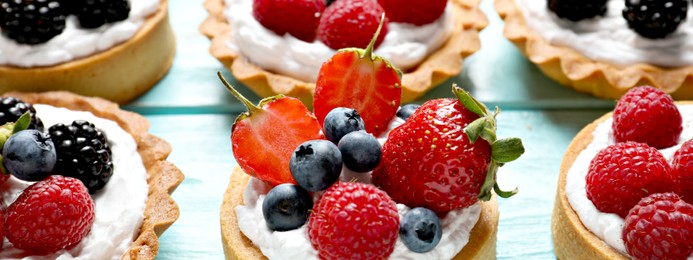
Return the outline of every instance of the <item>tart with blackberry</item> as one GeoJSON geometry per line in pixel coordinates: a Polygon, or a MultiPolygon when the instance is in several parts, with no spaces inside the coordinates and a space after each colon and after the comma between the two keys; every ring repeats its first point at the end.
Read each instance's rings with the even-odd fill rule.
{"type": "Polygon", "coordinates": [[[404,5],[397,1],[346,0],[328,1],[320,0],[300,1],[226,0],[206,0],[205,5],[210,15],[200,27],[201,31],[211,39],[210,53],[232,72],[235,78],[259,95],[264,97],[280,94],[294,96],[307,103],[311,103],[315,88],[316,76],[321,64],[339,49],[346,47],[365,48],[384,13],[388,22],[376,45],[376,52],[392,61],[403,72],[402,85],[402,100],[407,102],[419,97],[435,86],[460,72],[463,58],[477,51],[481,47],[478,33],[489,22],[478,7],[480,0],[463,0],[409,1],[404,5]]]}
{"type": "Polygon", "coordinates": [[[620,99],[614,111],[594,121],[579,132],[566,151],[561,165],[552,223],[554,250],[559,259],[685,259],[693,255],[693,244],[691,238],[693,227],[693,205],[691,199],[691,166],[693,135],[690,126],[693,119],[693,103],[686,101],[675,103],[671,97],[663,91],[650,86],[633,88],[620,99]]]}
{"type": "Polygon", "coordinates": [[[495,0],[496,9],[505,22],[504,35],[512,42],[549,77],[562,84],[583,92],[602,98],[617,99],[629,89],[641,85],[650,85],[663,90],[677,99],[693,99],[693,61],[690,50],[693,34],[693,18],[688,15],[690,4],[688,0],[618,0],[614,1],[598,0],[583,1],[557,0],[534,1],[526,0],[495,0]]]}
{"type": "Polygon", "coordinates": [[[170,195],[184,178],[183,174],[166,159],[171,150],[168,143],[148,133],[148,122],[140,115],[118,109],[118,105],[100,98],[86,97],[66,92],[24,93],[12,92],[1,98],[0,136],[2,153],[0,192],[7,209],[2,211],[3,229],[0,233],[5,238],[0,255],[4,259],[31,257],[39,259],[69,258],[82,259],[154,259],[158,250],[158,238],[178,217],[180,211],[170,195]]]}
{"type": "Polygon", "coordinates": [[[0,0],[0,93],[14,90],[27,92],[36,91],[64,90],[88,96],[96,96],[120,103],[126,102],[145,92],[163,77],[172,64],[175,48],[175,40],[168,19],[168,0],[20,0],[0,0]]]}

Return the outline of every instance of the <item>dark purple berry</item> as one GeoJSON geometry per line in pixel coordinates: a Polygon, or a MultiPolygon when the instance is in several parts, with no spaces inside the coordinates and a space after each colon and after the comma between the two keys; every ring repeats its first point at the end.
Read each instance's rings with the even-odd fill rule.
{"type": "Polygon", "coordinates": [[[396,112],[396,116],[406,121],[420,106],[419,104],[408,104],[403,106],[396,112]]]}
{"type": "Polygon", "coordinates": [[[0,27],[3,35],[21,44],[28,44],[33,45],[43,43],[48,41],[63,31],[65,27],[66,11],[61,6],[60,1],[54,0],[0,0],[0,27]]]}
{"type": "Polygon", "coordinates": [[[625,7],[623,11],[623,17],[627,20],[629,27],[643,37],[654,39],[663,38],[677,30],[680,24],[686,19],[689,2],[688,0],[626,0],[625,7]]]}
{"type": "Polygon", "coordinates": [[[105,24],[124,20],[128,18],[130,10],[130,4],[128,0],[71,0],[76,2],[73,13],[77,16],[81,26],[85,28],[97,28],[105,24]]]}
{"type": "Polygon", "coordinates": [[[323,126],[326,138],[336,144],[342,137],[351,132],[365,129],[364,121],[363,120],[356,110],[350,108],[338,107],[332,110],[326,115],[323,126]]]}
{"type": "Polygon", "coordinates": [[[56,163],[56,150],[53,142],[48,135],[37,130],[32,129],[20,131],[14,134],[5,142],[2,153],[3,157],[3,163],[7,170],[14,176],[19,179],[27,181],[39,181],[50,175],[56,163]]]}
{"type": "Polygon", "coordinates": [[[606,4],[608,0],[548,0],[548,8],[555,13],[558,17],[574,21],[579,21],[585,19],[604,15],[607,8],[606,4]]]}
{"type": "Polygon", "coordinates": [[[358,131],[352,132],[343,137],[339,142],[338,147],[341,153],[344,165],[345,166],[352,171],[361,173],[371,171],[379,164],[382,156],[382,147],[378,140],[372,135],[362,130],[358,131]]]}
{"type": "Polygon", "coordinates": [[[34,107],[30,104],[18,99],[14,97],[5,97],[0,99],[0,125],[3,125],[7,123],[16,122],[24,113],[29,112],[31,117],[31,121],[28,129],[36,129],[40,131],[44,131],[44,125],[40,118],[36,116],[36,111],[34,107]]]}
{"type": "Polygon", "coordinates": [[[269,191],[262,204],[262,210],[268,229],[275,231],[286,231],[298,228],[306,223],[309,213],[313,206],[313,200],[310,194],[305,190],[297,185],[289,184],[280,184],[269,191]]]}
{"type": "Polygon", "coordinates": [[[419,208],[414,208],[407,212],[402,218],[399,233],[402,241],[412,252],[422,253],[430,251],[437,246],[442,236],[442,225],[440,220],[434,212],[426,208],[418,207],[419,208]]]}
{"type": "Polygon", "coordinates": [[[303,143],[296,148],[290,160],[290,170],[294,179],[300,186],[309,191],[313,192],[323,190],[327,188],[337,181],[341,173],[342,163],[342,157],[340,152],[336,145],[329,141],[325,140],[311,140],[303,143]]]}

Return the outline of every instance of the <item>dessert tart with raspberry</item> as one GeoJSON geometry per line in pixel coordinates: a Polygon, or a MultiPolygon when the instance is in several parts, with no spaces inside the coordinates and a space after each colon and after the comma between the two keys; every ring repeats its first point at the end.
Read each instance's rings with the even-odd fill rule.
{"type": "Polygon", "coordinates": [[[229,69],[237,80],[259,95],[264,97],[280,94],[296,97],[307,103],[311,102],[320,65],[339,49],[346,47],[365,48],[380,20],[381,14],[385,12],[389,23],[376,45],[376,52],[392,61],[403,72],[402,83],[402,101],[407,102],[419,97],[432,88],[461,71],[462,59],[481,48],[478,32],[489,23],[479,8],[479,0],[409,1],[406,6],[391,0],[370,1],[356,0],[342,1],[325,1],[330,3],[326,8],[324,0],[298,1],[294,3],[286,0],[287,8],[271,1],[233,0],[206,0],[205,6],[210,15],[200,27],[201,31],[211,39],[210,53],[229,69]],[[286,24],[301,26],[294,29],[286,24]],[[357,23],[348,22],[353,18],[357,23]]]}
{"type": "Polygon", "coordinates": [[[693,207],[690,203],[690,175],[693,171],[687,168],[691,158],[690,140],[693,136],[690,122],[693,117],[693,103],[687,101],[674,103],[672,98],[662,91],[650,86],[633,88],[622,97],[613,113],[606,114],[581,130],[567,149],[561,165],[552,223],[554,250],[559,259],[685,259],[693,254],[693,245],[690,233],[693,228],[693,207]]]}
{"type": "Polygon", "coordinates": [[[690,57],[693,17],[688,16],[689,0],[662,1],[652,0],[641,1],[619,0],[614,1],[598,0],[583,1],[549,0],[536,1],[526,0],[495,0],[496,11],[505,21],[504,35],[519,48],[521,52],[545,74],[561,84],[601,98],[617,99],[629,89],[641,85],[650,85],[663,90],[677,99],[693,99],[693,61],[690,57]]]}
{"type": "Polygon", "coordinates": [[[65,0],[20,1],[0,0],[0,92],[15,91],[34,92],[57,90],[64,90],[88,96],[96,96],[120,103],[124,103],[140,95],[149,89],[164,76],[172,64],[175,51],[175,39],[168,20],[168,0],[69,1],[65,0]]]}
{"type": "Polygon", "coordinates": [[[119,109],[118,105],[100,98],[82,96],[60,91],[39,93],[6,92],[0,103],[0,122],[12,122],[18,118],[14,131],[5,131],[9,123],[0,129],[0,138],[4,143],[2,150],[3,165],[0,189],[7,209],[3,211],[4,228],[0,235],[6,237],[0,255],[3,259],[31,257],[36,259],[67,258],[84,259],[155,259],[159,246],[158,237],[179,217],[179,209],[170,195],[184,178],[179,169],[166,160],[171,148],[167,142],[148,133],[149,123],[140,115],[119,109]],[[40,144],[39,155],[27,160],[26,154],[32,154],[31,144],[40,144]],[[32,117],[24,125],[30,129],[16,132],[23,117],[32,117]],[[52,206],[56,198],[60,198],[59,206],[52,206]],[[33,211],[25,211],[26,207],[33,207],[33,211]],[[56,220],[48,216],[60,216],[56,220]]]}

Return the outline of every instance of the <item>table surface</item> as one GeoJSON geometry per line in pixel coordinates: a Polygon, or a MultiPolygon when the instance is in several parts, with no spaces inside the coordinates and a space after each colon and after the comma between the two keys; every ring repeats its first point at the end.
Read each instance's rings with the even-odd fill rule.
{"type": "MultiPolygon", "coordinates": [[[[558,85],[547,78],[502,36],[503,23],[493,9],[492,0],[484,0],[481,5],[491,23],[481,34],[482,49],[464,61],[463,73],[432,90],[415,103],[420,103],[428,99],[451,96],[450,87],[453,82],[458,83],[490,106],[499,106],[503,111],[499,117],[499,137],[517,136],[523,139],[527,151],[520,159],[503,167],[499,174],[500,185],[507,189],[519,186],[520,193],[512,199],[500,199],[500,219],[497,248],[497,257],[503,259],[555,259],[551,241],[550,221],[560,163],[564,152],[571,140],[580,129],[612,108],[615,104],[613,100],[600,100],[558,85]]],[[[151,123],[151,132],[170,142],[174,150],[168,158],[185,173],[186,179],[172,195],[181,208],[180,219],[166,231],[160,240],[159,259],[223,259],[219,223],[219,211],[223,194],[228,183],[228,178],[236,164],[232,154],[230,142],[230,127],[237,114],[243,111],[243,107],[222,87],[215,74],[219,70],[249,98],[256,102],[258,98],[233,79],[217,60],[208,54],[209,41],[199,32],[198,27],[207,14],[202,5],[202,0],[170,0],[170,17],[177,38],[178,50],[172,69],[165,78],[148,93],[123,107],[147,116],[151,123]]]]}

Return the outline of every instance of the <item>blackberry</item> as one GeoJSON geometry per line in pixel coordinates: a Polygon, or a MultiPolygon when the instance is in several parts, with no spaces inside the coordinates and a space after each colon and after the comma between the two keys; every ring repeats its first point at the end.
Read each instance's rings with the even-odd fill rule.
{"type": "Polygon", "coordinates": [[[28,44],[33,45],[46,42],[62,32],[65,28],[66,11],[61,6],[59,0],[0,0],[0,26],[3,35],[21,44],[28,44]]]}
{"type": "Polygon", "coordinates": [[[579,21],[585,19],[604,15],[607,8],[606,6],[607,0],[548,0],[548,8],[555,13],[558,17],[574,21],[579,21]]]}
{"type": "Polygon", "coordinates": [[[72,0],[77,2],[75,5],[74,14],[77,16],[81,26],[85,28],[97,28],[105,24],[124,20],[128,18],[130,10],[130,4],[128,0],[72,0]]]}
{"type": "Polygon", "coordinates": [[[54,168],[54,173],[62,175],[76,178],[82,181],[92,194],[104,187],[109,180],[113,173],[113,165],[111,155],[111,150],[106,138],[93,124],[87,121],[77,120],[70,125],[58,124],[54,125],[49,128],[49,133],[55,145],[57,153],[57,161],[54,168]]]}
{"type": "Polygon", "coordinates": [[[31,122],[28,129],[35,129],[40,131],[44,131],[44,125],[40,118],[36,116],[36,110],[32,105],[14,97],[2,97],[0,100],[0,126],[10,122],[14,122],[18,120],[24,113],[29,112],[31,116],[31,122]]]}
{"type": "Polygon", "coordinates": [[[689,1],[687,0],[626,0],[625,7],[623,11],[623,17],[627,20],[629,27],[642,36],[647,38],[654,39],[663,38],[675,31],[681,23],[686,19],[689,1]]]}

